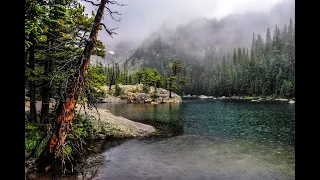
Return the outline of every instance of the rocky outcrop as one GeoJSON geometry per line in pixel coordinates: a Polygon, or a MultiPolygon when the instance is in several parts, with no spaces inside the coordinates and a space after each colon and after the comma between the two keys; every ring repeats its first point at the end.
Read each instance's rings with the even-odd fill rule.
{"type": "MultiPolygon", "coordinates": [[[[181,97],[175,93],[173,91],[171,94],[172,98],[169,98],[170,93],[168,90],[161,88],[148,87],[148,89],[143,90],[143,85],[141,84],[137,84],[139,85],[119,85],[122,90],[122,95],[119,97],[110,97],[103,99],[103,102],[111,102],[109,103],[118,102],[125,102],[122,100],[124,100],[128,103],[134,103],[138,104],[145,103],[153,104],[170,103],[181,103],[182,101],[181,97]],[[118,100],[109,100],[113,98],[118,100]]],[[[111,91],[113,91],[113,87],[112,86],[111,91]]]]}
{"type": "MultiPolygon", "coordinates": [[[[156,131],[154,127],[149,125],[144,124],[137,122],[132,121],[123,117],[113,115],[111,112],[105,109],[97,108],[98,112],[93,108],[93,109],[86,108],[86,114],[83,109],[84,108],[80,109],[80,105],[78,103],[76,110],[83,114],[83,115],[91,117],[94,128],[96,133],[95,137],[91,137],[93,138],[102,139],[109,136],[121,138],[122,137],[130,137],[145,136],[156,131]]],[[[25,106],[25,112],[26,116],[28,115],[30,110],[28,106],[30,105],[26,101],[25,106]]],[[[41,106],[37,106],[37,110],[40,110],[41,106]]],[[[37,103],[41,105],[41,100],[37,103]]]]}
{"type": "Polygon", "coordinates": [[[100,103],[126,103],[126,100],[124,100],[118,97],[115,97],[110,95],[104,98],[101,98],[100,101],[100,103]]]}
{"type": "Polygon", "coordinates": [[[127,95],[127,102],[130,103],[151,103],[152,99],[151,99],[149,94],[143,93],[136,93],[128,92],[127,95]]]}
{"type": "Polygon", "coordinates": [[[113,115],[111,112],[105,109],[97,108],[98,112],[94,109],[91,110],[87,108],[85,113],[83,109],[76,108],[82,114],[86,116],[89,116],[93,118],[93,125],[97,133],[97,137],[94,138],[97,138],[102,139],[107,136],[120,137],[130,137],[145,136],[150,134],[156,131],[156,129],[152,126],[132,121],[123,117],[113,115]]]}

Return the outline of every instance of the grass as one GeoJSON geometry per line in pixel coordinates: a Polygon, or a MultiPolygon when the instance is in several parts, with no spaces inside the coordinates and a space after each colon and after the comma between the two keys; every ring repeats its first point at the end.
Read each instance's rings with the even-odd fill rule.
{"type": "MultiPolygon", "coordinates": [[[[32,123],[26,122],[25,125],[25,157],[29,156],[32,150],[34,149],[38,142],[41,138],[46,132],[46,126],[50,126],[48,124],[32,123]]],[[[38,147],[36,152],[34,156],[38,157],[44,148],[49,139],[50,135],[51,134],[48,134],[41,143],[38,147]]]]}
{"type": "MultiPolygon", "coordinates": [[[[46,132],[50,125],[51,124],[46,124],[34,123],[26,122],[25,125],[25,157],[28,157],[33,149],[37,146],[36,145],[41,138],[46,132]]],[[[85,139],[86,138],[93,136],[97,133],[93,126],[92,120],[82,115],[76,115],[73,120],[73,126],[74,130],[80,137],[85,139]]],[[[36,152],[35,156],[38,157],[44,148],[48,141],[51,135],[49,132],[38,147],[36,151],[36,152]]],[[[69,134],[67,137],[67,139],[71,140],[75,138],[73,136],[69,134]]]]}

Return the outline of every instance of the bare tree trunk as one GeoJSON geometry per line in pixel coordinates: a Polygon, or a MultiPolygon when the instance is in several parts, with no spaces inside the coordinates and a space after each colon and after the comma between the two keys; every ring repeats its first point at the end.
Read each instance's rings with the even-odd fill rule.
{"type": "Polygon", "coordinates": [[[76,104],[80,93],[82,88],[84,88],[84,78],[88,69],[90,61],[90,57],[93,51],[94,45],[96,44],[98,33],[98,28],[101,22],[107,0],[101,0],[94,22],[89,38],[89,40],[83,52],[82,57],[78,62],[78,64],[80,67],[79,71],[73,75],[78,78],[76,79],[71,76],[68,81],[72,84],[69,85],[70,88],[67,93],[67,98],[62,104],[60,112],[58,111],[58,115],[55,121],[55,129],[44,150],[40,156],[38,160],[38,167],[40,171],[46,170],[45,171],[49,170],[52,166],[55,159],[55,153],[63,151],[64,145],[65,140],[67,135],[72,129],[71,123],[73,118],[76,104]]]}
{"type": "Polygon", "coordinates": [[[169,98],[172,98],[172,88],[171,90],[172,83],[170,78],[169,85],[169,98]]]}
{"type": "Polygon", "coordinates": [[[115,72],[114,67],[114,63],[113,61],[112,70],[111,77],[109,87],[109,91],[111,91],[112,84],[113,86],[115,83],[115,74],[114,70],[115,72]]]}
{"type": "MultiPolygon", "coordinates": [[[[50,89],[49,85],[50,81],[46,79],[43,83],[42,86],[42,91],[41,93],[42,97],[42,101],[41,112],[40,121],[46,123],[44,122],[48,122],[49,110],[50,93],[50,89]]],[[[49,74],[51,70],[52,61],[50,58],[50,60],[45,62],[45,74],[49,74]]]]}
{"type": "Polygon", "coordinates": [[[37,120],[36,103],[36,91],[35,82],[34,78],[35,76],[33,71],[35,70],[35,49],[34,45],[31,45],[29,51],[29,66],[31,73],[30,71],[31,80],[29,80],[29,87],[30,105],[30,118],[31,122],[36,122],[37,120]]]}
{"type": "MultiPolygon", "coordinates": [[[[25,51],[25,70],[28,66],[27,67],[28,56],[28,52],[30,51],[25,51]]],[[[25,83],[27,82],[27,77],[25,72],[25,83]]],[[[27,84],[25,84],[25,85],[26,85],[27,84]]]]}

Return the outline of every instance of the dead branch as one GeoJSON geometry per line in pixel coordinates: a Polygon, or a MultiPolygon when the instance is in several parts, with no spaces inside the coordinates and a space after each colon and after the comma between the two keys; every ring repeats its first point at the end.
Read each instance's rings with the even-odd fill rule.
{"type": "Polygon", "coordinates": [[[100,4],[101,3],[97,4],[89,0],[81,0],[89,3],[90,3],[95,6],[99,6],[100,4]]]}
{"type": "Polygon", "coordinates": [[[115,32],[113,31],[119,28],[118,27],[116,28],[108,29],[105,24],[101,23],[99,23],[98,26],[101,26],[99,25],[103,26],[110,36],[113,38],[112,34],[114,34],[119,35],[115,32]]]}
{"type": "Polygon", "coordinates": [[[106,5],[105,9],[106,8],[108,12],[112,19],[119,22],[121,19],[121,17],[119,19],[118,19],[113,16],[113,14],[120,15],[120,17],[122,14],[117,11],[113,11],[108,7],[106,5]]]}
{"type": "Polygon", "coordinates": [[[51,87],[53,80],[58,76],[60,71],[67,65],[72,62],[79,59],[78,58],[77,56],[73,56],[75,57],[71,57],[69,61],[68,61],[60,68],[59,69],[57,73],[51,78],[49,85],[51,87]]]}
{"type": "Polygon", "coordinates": [[[108,1],[107,4],[115,4],[121,6],[126,6],[128,4],[125,4],[121,3],[123,2],[119,3],[116,1],[108,1]]]}

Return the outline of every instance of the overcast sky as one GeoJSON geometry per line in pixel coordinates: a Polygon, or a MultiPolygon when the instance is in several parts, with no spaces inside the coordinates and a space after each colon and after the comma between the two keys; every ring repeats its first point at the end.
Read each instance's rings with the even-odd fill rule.
{"type": "MultiPolygon", "coordinates": [[[[107,33],[102,31],[99,32],[99,39],[106,44],[115,44],[120,41],[126,39],[137,41],[142,41],[142,39],[146,37],[152,32],[164,24],[170,26],[176,27],[177,25],[185,23],[193,18],[200,17],[215,18],[219,19],[231,13],[241,13],[250,11],[267,12],[269,11],[270,7],[281,0],[122,0],[118,0],[118,2],[122,2],[128,6],[120,7],[112,4],[111,8],[118,11],[122,14],[120,22],[117,22],[106,16],[103,21],[109,28],[120,27],[116,32],[120,35],[115,35],[113,39],[109,38],[107,33]]],[[[96,10],[97,8],[88,3],[83,3],[86,7],[86,12],[90,15],[92,10],[96,10]]]]}

